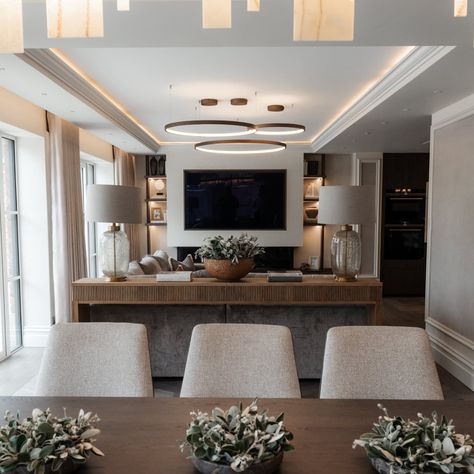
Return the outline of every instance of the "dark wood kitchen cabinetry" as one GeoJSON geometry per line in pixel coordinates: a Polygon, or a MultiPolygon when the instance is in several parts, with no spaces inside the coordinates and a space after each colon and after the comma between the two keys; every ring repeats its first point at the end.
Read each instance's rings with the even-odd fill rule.
{"type": "Polygon", "coordinates": [[[429,154],[423,153],[405,154],[384,154],[383,168],[382,242],[381,279],[384,285],[384,296],[423,296],[425,292],[426,264],[426,187],[429,175],[429,154]]]}

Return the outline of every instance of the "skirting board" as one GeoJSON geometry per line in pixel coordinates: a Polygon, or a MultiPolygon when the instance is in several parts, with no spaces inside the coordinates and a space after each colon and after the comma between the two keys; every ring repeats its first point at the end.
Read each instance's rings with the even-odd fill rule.
{"type": "Polygon", "coordinates": [[[23,343],[24,347],[46,347],[47,339],[50,330],[50,326],[25,326],[23,330],[23,343]]]}
{"type": "Polygon", "coordinates": [[[426,318],[426,327],[431,343],[435,360],[439,364],[449,372],[473,391],[474,391],[474,342],[470,340],[435,320],[431,318],[426,318]]]}

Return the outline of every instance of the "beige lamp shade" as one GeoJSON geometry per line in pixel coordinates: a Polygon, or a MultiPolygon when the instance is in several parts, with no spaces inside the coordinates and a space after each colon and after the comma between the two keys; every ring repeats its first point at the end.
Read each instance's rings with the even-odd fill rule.
{"type": "Polygon", "coordinates": [[[89,222],[124,223],[142,223],[142,208],[141,189],[137,187],[117,185],[101,185],[95,184],[88,186],[87,190],[86,211],[86,217],[89,222]]]}
{"type": "Polygon", "coordinates": [[[323,224],[369,224],[375,222],[375,190],[374,186],[322,186],[320,190],[319,203],[318,223],[323,224]]]}

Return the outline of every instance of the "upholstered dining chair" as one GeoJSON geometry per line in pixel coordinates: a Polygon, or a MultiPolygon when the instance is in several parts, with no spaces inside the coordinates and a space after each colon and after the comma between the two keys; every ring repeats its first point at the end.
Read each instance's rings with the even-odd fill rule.
{"type": "Polygon", "coordinates": [[[328,331],[325,350],[321,383],[320,398],[329,399],[398,399],[443,400],[443,394],[427,335],[424,329],[409,327],[365,326],[352,326],[348,327],[334,327],[328,331]]]}
{"type": "Polygon", "coordinates": [[[140,324],[120,323],[62,323],[51,327],[47,345],[41,364],[35,395],[40,396],[153,397],[153,390],[146,327],[140,324]]]}
{"type": "Polygon", "coordinates": [[[181,397],[286,398],[301,398],[294,354],[291,332],[287,327],[272,325],[248,324],[202,324],[194,327],[192,334],[181,392],[181,397]]]}

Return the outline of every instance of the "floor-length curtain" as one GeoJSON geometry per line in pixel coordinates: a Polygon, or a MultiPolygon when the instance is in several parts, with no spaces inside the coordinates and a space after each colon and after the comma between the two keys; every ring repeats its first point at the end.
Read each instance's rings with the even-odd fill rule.
{"type": "MultiPolygon", "coordinates": [[[[114,165],[114,180],[117,185],[136,186],[136,176],[135,157],[132,155],[116,147],[113,147],[114,165]]],[[[130,244],[130,260],[140,260],[140,241],[139,228],[138,224],[124,224],[124,230],[128,237],[130,244]]]]}
{"type": "Polygon", "coordinates": [[[49,154],[48,160],[51,202],[52,248],[53,280],[55,323],[71,321],[71,283],[75,280],[86,276],[86,253],[80,171],[79,129],[74,125],[48,112],[47,116],[49,136],[48,150],[49,154]]]}

